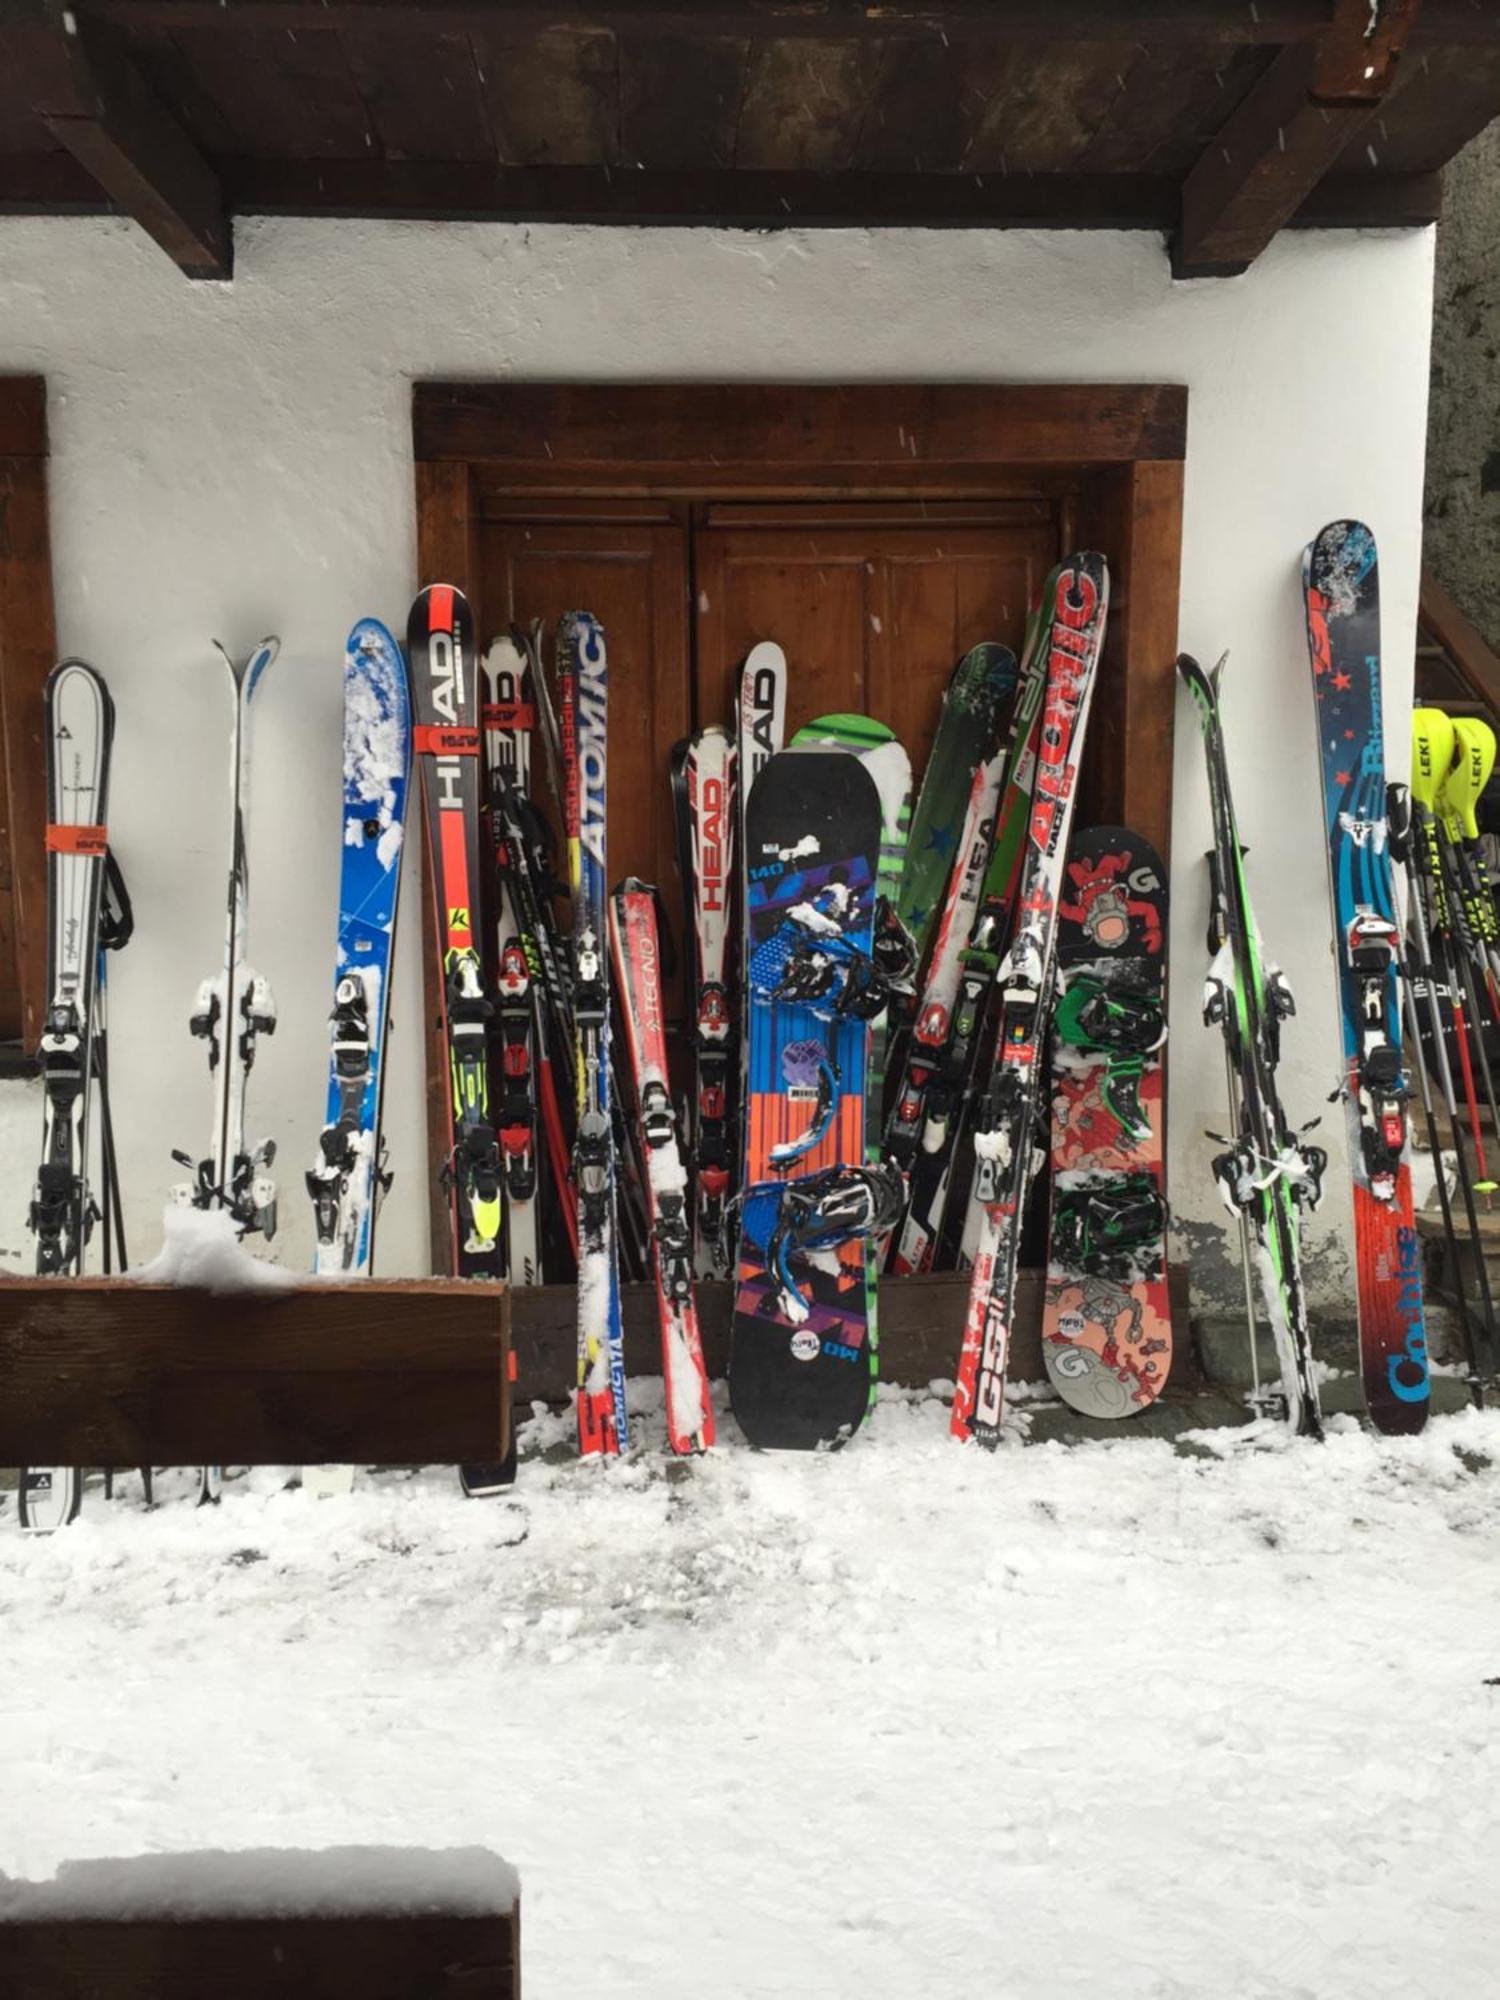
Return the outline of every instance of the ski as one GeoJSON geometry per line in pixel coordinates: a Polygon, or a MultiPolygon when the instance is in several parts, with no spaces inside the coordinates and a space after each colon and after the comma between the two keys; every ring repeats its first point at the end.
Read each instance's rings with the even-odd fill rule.
{"type": "Polygon", "coordinates": [[[1230,1107],[1237,1124],[1212,1168],[1229,1213],[1246,1216],[1253,1240],[1260,1286],[1274,1338],[1291,1426],[1301,1435],[1323,1436],[1300,1259],[1300,1211],[1317,1205],[1326,1158],[1321,1149],[1303,1143],[1288,1124],[1277,1090],[1281,1022],[1294,1012],[1294,1001],[1282,972],[1265,961],[1249,895],[1224,754],[1219,692],[1223,658],[1210,675],[1191,656],[1181,655],[1176,664],[1197,705],[1204,738],[1213,823],[1214,952],[1205,984],[1203,1018],[1224,1033],[1239,1103],[1230,1107]]]}
{"type": "Polygon", "coordinates": [[[951,1123],[946,1113],[930,1127],[926,1117],[927,1100],[949,1042],[962,971],[962,957],[976,917],[995,828],[995,811],[1003,774],[1003,757],[994,753],[976,767],[931,958],[907,1044],[885,1136],[885,1154],[900,1167],[908,1185],[908,1207],[890,1252],[892,1272],[904,1276],[931,1268],[941,1214],[939,1191],[947,1172],[946,1141],[951,1123]]]}
{"type": "Polygon", "coordinates": [[[395,639],[380,621],[362,618],[350,633],[344,657],[343,836],[331,1027],[331,1059],[326,1118],[317,1159],[305,1178],[315,1215],[315,1272],[363,1275],[371,1269],[378,1195],[386,1188],[380,1122],[385,1069],[384,1057],[411,749],[410,692],[405,659],[395,639]]]}
{"type": "Polygon", "coordinates": [[[673,752],[672,783],[690,959],[695,1078],[689,1118],[694,1272],[699,1277],[728,1277],[726,1207],[732,1188],[733,1134],[730,1117],[731,1079],[736,1072],[728,979],[729,912],[737,805],[737,750],[724,729],[716,725],[703,729],[673,752]]]}
{"type": "MultiPolygon", "coordinates": [[[[451,1146],[442,1169],[450,1237],[443,1261],[461,1278],[497,1278],[503,1203],[499,1149],[490,1117],[487,1044],[492,1005],[485,991],[479,943],[480,765],[479,694],[472,613],[462,592],[446,583],[420,590],[409,613],[407,633],[414,719],[412,737],[423,807],[425,873],[439,958],[440,1027],[448,1057],[451,1146]]],[[[515,1445],[505,1462],[459,1467],[462,1489],[472,1497],[488,1497],[514,1481],[515,1445]]]]}
{"type": "MultiPolygon", "coordinates": [[[[174,1189],[175,1199],[203,1208],[226,1208],[242,1234],[258,1230],[270,1240],[277,1223],[276,1191],[268,1171],[275,1158],[274,1141],[249,1150],[243,1137],[246,1088],[260,1035],[274,1033],[277,1012],[269,983],[252,969],[246,958],[249,914],[248,840],[252,704],[280,647],[277,638],[263,640],[243,662],[235,662],[221,645],[216,646],[229,677],[235,709],[231,743],[231,822],[224,960],[221,972],[202,983],[189,1024],[192,1035],[207,1041],[214,1100],[211,1152],[196,1164],[194,1182],[174,1189]]],[[[172,1156],[183,1166],[195,1167],[190,1155],[179,1151],[172,1156]]]]}
{"type": "Polygon", "coordinates": [[[1057,977],[1052,1019],[1052,1165],[1048,1260],[1043,1309],[1042,1354],[1048,1377],[1062,1400],[1083,1415],[1112,1421],[1139,1414],[1158,1398],[1171,1367],[1172,1341],[1165,1244],[1163,1046],[1166,1035],[1165,952],[1168,902],[1166,869],[1149,843],[1127,829],[1105,826],[1074,835],[1058,914],[1057,977]]]}
{"type": "MultiPolygon", "coordinates": [[[[100,1023],[100,926],[107,857],[107,809],[114,717],[112,700],[102,676],[81,660],[70,659],[53,668],[44,690],[44,736],[47,749],[48,817],[46,831],[48,926],[47,1003],[38,1055],[43,1087],[43,1125],[41,1155],[29,1218],[36,1244],[36,1271],[40,1276],[81,1276],[87,1244],[99,1210],[89,1184],[91,1133],[100,1023]]],[[[72,1523],[82,1504],[82,1471],[77,1468],[20,1468],[17,1495],[20,1526],[43,1534],[72,1523]]]]}
{"type": "Polygon", "coordinates": [[[1075,556],[1055,573],[1044,697],[1038,728],[1036,766],[1022,860],[1014,935],[997,972],[1000,1012],[995,1065],[976,1118],[973,1198],[981,1211],[951,1421],[953,1434],[995,1447],[1000,1439],[1020,1240],[1035,1158],[1040,1056],[1054,980],[1057,906],[1108,602],[1108,573],[1103,557],[1091,552],[1075,556]]]}
{"type": "Polygon", "coordinates": [[[677,1125],[667,1078],[667,1056],[655,890],[631,877],[614,893],[610,908],[611,942],[645,1166],[651,1245],[651,1267],[661,1331],[667,1429],[671,1450],[678,1455],[707,1450],[714,1441],[715,1425],[699,1331],[693,1281],[692,1240],[688,1207],[688,1180],[678,1144],[677,1125]]]}
{"type": "Polygon", "coordinates": [[[1353,1198],[1356,1295],[1363,1388],[1367,1412],[1378,1430],[1396,1434],[1420,1431],[1429,1412],[1430,1382],[1422,1298],[1420,1246],[1413,1216],[1407,1106],[1411,1091],[1403,1055],[1399,983],[1402,952],[1389,847],[1380,667],[1379,572],[1375,539],[1361,523],[1340,520],[1324,528],[1303,556],[1304,605],[1316,707],[1342,1033],[1343,1084],[1353,1198]]]}
{"type": "Polygon", "coordinates": [[[518,907],[517,878],[525,857],[513,853],[511,829],[529,795],[531,735],[535,720],[526,657],[508,636],[493,642],[484,659],[485,694],[482,715],[488,821],[495,870],[493,983],[498,1002],[499,1088],[494,1117],[505,1186],[505,1270],[512,1284],[535,1285],[542,1282],[538,1197],[540,1183],[536,981],[542,975],[534,939],[529,940],[518,907]]]}
{"type": "Polygon", "coordinates": [[[782,648],[772,641],[761,641],[752,647],[741,668],[736,715],[736,744],[741,856],[745,854],[745,820],[752,785],[771,757],[782,749],[784,743],[787,696],[787,662],[782,648]]]}
{"type": "Polygon", "coordinates": [[[578,1199],[579,1259],[577,1294],[578,1362],[577,1419],[581,1455],[621,1454],[629,1444],[616,1227],[616,1163],[611,1091],[609,986],[607,944],[607,655],[603,628],[589,612],[574,612],[563,615],[558,631],[558,677],[570,888],[573,902],[573,1007],[577,1119],[573,1159],[578,1199]]]}
{"type": "Polygon", "coordinates": [[[806,1450],[843,1442],[865,1418],[874,1390],[866,1276],[870,1240],[891,1227],[899,1198],[899,1173],[865,1164],[864,1092],[869,1020],[886,1000],[871,954],[882,823],[879,792],[860,759],[844,751],[806,748],[774,756],[760,774],[748,806],[744,867],[749,947],[746,968],[747,1094],[735,1306],[729,1370],[731,1407],[751,1444],[806,1450]]]}
{"type": "Polygon", "coordinates": [[[913,809],[901,876],[895,899],[897,914],[911,938],[916,965],[922,965],[958,857],[975,771],[993,756],[1000,740],[1004,706],[1016,683],[1016,660],[1009,648],[985,641],[969,650],[954,669],[943,695],[937,728],[913,809]]]}

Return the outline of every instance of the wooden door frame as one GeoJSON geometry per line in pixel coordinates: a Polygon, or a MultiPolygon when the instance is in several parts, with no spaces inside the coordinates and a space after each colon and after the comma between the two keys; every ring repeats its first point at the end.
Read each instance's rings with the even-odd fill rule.
{"type": "MultiPolygon", "coordinates": [[[[1187,388],[1176,384],[617,384],[416,382],[412,407],[420,579],[456,582],[469,596],[482,632],[480,533],[486,495],[533,502],[678,500],[1059,498],[1080,545],[1101,547],[1111,562],[1111,608],[1085,774],[1100,818],[1128,824],[1169,854],[1187,388]]],[[[424,896],[427,1093],[435,1253],[448,1241],[446,1203],[435,1175],[449,1149],[448,1078],[440,1031],[443,1004],[428,897],[424,896]]]]}
{"type": "Polygon", "coordinates": [[[46,865],[44,839],[47,799],[43,690],[56,658],[56,635],[48,517],[46,383],[42,376],[0,376],[0,754],[4,760],[10,823],[7,832],[12,879],[17,975],[22,1004],[21,1036],[27,1054],[38,1044],[46,1002],[46,865]]]}

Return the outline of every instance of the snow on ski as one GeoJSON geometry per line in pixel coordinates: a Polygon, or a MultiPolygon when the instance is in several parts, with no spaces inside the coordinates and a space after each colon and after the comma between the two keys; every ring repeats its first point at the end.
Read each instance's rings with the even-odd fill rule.
{"type": "Polygon", "coordinates": [[[1075,556],[1056,573],[1031,810],[1027,824],[1014,935],[997,974],[1001,1005],[995,1066],[976,1120],[974,1195],[982,1211],[951,1419],[952,1433],[993,1447],[999,1442],[1013,1313],[1020,1235],[1035,1156],[1040,1062],[1053,983],[1057,904],[1076,795],[1078,773],[1108,606],[1108,573],[1103,557],[1091,552],[1075,556]]]}
{"type": "Polygon", "coordinates": [[[661,1331],[668,1439],[674,1454],[706,1450],[714,1443],[715,1424],[701,1344],[693,1282],[692,1238],[688,1217],[688,1179],[679,1148],[676,1120],[667,1078],[667,1056],[655,890],[632,877],[613,893],[610,908],[610,934],[644,1158],[651,1237],[651,1265],[661,1331]]]}
{"type": "Polygon", "coordinates": [[[362,618],[351,631],[344,656],[343,787],[343,840],[331,1024],[331,1060],[326,1121],[306,1184],[315,1208],[315,1270],[320,1273],[362,1274],[371,1268],[378,1191],[382,1185],[380,1119],[385,1071],[384,1053],[411,751],[410,692],[405,660],[395,639],[380,621],[362,618]]]}
{"type": "Polygon", "coordinates": [[[1360,522],[1338,521],[1324,528],[1305,553],[1303,571],[1305,612],[1316,705],[1343,1047],[1343,1092],[1353,1190],[1356,1291],[1362,1376],[1367,1409],[1377,1429],[1398,1434],[1422,1429],[1431,1397],[1422,1297],[1420,1248],[1414,1220],[1406,1108],[1411,1089],[1402,1055],[1400,984],[1401,941],[1388,840],[1383,721],[1381,705],[1378,558],[1373,536],[1360,522]]]}
{"type": "Polygon", "coordinates": [[[1224,752],[1219,695],[1223,658],[1210,675],[1191,656],[1181,655],[1176,664],[1197,705],[1205,743],[1214,834],[1212,884],[1216,946],[1205,984],[1204,1019],[1224,1032],[1239,1103],[1230,1107],[1237,1122],[1226,1149],[1212,1164],[1222,1197],[1231,1214],[1245,1214],[1254,1240],[1254,1259],[1277,1353],[1292,1428],[1300,1434],[1321,1438],[1322,1428],[1300,1259],[1299,1211],[1317,1205],[1326,1158],[1321,1149],[1303,1143],[1287,1123],[1276,1084],[1281,1022],[1295,1010],[1291,992],[1279,968],[1266,963],[1250,901],[1224,752]]]}
{"type": "Polygon", "coordinates": [[[579,1258],[577,1289],[578,1363],[577,1422],[581,1455],[615,1455],[627,1449],[628,1429],[616,1227],[616,1163],[610,1087],[610,1023],[607,936],[607,758],[608,672],[604,630],[591,613],[565,613],[558,631],[558,673],[570,887],[573,901],[573,1007],[577,1109],[574,1167],[578,1198],[579,1258]]]}
{"type": "MultiPolygon", "coordinates": [[[[280,644],[269,636],[243,662],[236,662],[215,642],[229,678],[235,708],[231,744],[231,820],[224,959],[221,971],[201,984],[189,1026],[193,1035],[207,1041],[213,1094],[211,1152],[196,1164],[194,1183],[178,1186],[174,1196],[197,1207],[225,1207],[242,1233],[258,1230],[268,1239],[274,1236],[277,1218],[275,1185],[267,1172],[275,1157],[274,1141],[247,1150],[244,1135],[245,1091],[259,1036],[275,1032],[275,1003],[269,984],[247,962],[249,902],[248,851],[252,705],[280,644]]],[[[191,1156],[179,1151],[172,1156],[183,1166],[194,1167],[191,1156]]]]}

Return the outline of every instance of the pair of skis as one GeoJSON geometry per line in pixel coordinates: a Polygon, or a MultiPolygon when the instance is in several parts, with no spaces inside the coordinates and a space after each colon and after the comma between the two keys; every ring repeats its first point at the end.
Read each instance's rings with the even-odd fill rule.
{"type": "MultiPolygon", "coordinates": [[[[129,904],[108,846],[107,811],[115,710],[103,677],[82,660],[70,659],[53,669],[44,692],[44,726],[48,757],[48,819],[45,833],[48,893],[47,1003],[38,1055],[44,1095],[41,1156],[30,1214],[39,1276],[80,1276],[95,1225],[102,1226],[105,1271],[127,1264],[109,1099],[105,1007],[105,952],[127,942],[131,928],[129,904]],[[96,1104],[101,1175],[97,1200],[91,1182],[96,1104]]],[[[42,1534],[72,1523],[81,1507],[83,1476],[80,1467],[21,1468],[17,1492],[20,1527],[42,1534]]]]}
{"type": "MultiPolygon", "coordinates": [[[[1403,1007],[1408,1028],[1416,1028],[1414,987],[1421,979],[1436,1006],[1421,896],[1408,897],[1417,943],[1406,946],[1396,905],[1392,861],[1410,852],[1405,790],[1386,784],[1380,689],[1378,562],[1374,537],[1362,523],[1340,520],[1321,530],[1303,558],[1304,606],[1317,716],[1342,1032],[1342,1081],[1353,1191],[1355,1270],[1362,1380],[1367,1411],[1381,1431],[1410,1434],[1427,1420],[1430,1380],[1408,1154],[1409,1079],[1402,1049],[1403,1007]]],[[[1300,1254],[1301,1218],[1319,1199],[1327,1155],[1289,1124],[1277,1085],[1281,1026],[1295,1008],[1284,974],[1265,957],[1250,899],[1225,760],[1219,690],[1223,661],[1209,674],[1185,654],[1177,664],[1199,710],[1207,758],[1212,817],[1210,960],[1203,1013],[1224,1035],[1232,1128],[1213,1166],[1226,1205],[1242,1222],[1243,1239],[1257,1270],[1292,1427],[1303,1436],[1323,1435],[1300,1254]]],[[[1418,778],[1418,832],[1427,815],[1418,778]]]]}

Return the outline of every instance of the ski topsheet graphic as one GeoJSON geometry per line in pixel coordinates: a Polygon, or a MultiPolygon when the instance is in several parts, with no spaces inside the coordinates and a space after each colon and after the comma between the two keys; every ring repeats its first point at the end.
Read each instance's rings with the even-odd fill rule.
{"type": "Polygon", "coordinates": [[[1413,1211],[1406,1106],[1411,1091],[1403,1059],[1399,980],[1402,951],[1388,838],[1383,723],[1381,708],[1378,558],[1373,536],[1360,522],[1338,521],[1324,528],[1304,556],[1305,611],[1316,704],[1343,1043],[1343,1088],[1353,1189],[1355,1261],[1361,1364],[1366,1406],[1377,1429],[1400,1433],[1422,1429],[1431,1399],[1418,1243],[1413,1211]]]}
{"type": "Polygon", "coordinates": [[[1300,1261],[1299,1210],[1317,1204],[1326,1157],[1320,1149],[1303,1143],[1287,1122],[1276,1084],[1281,1022],[1294,1011],[1292,996],[1281,970],[1265,961],[1248,891],[1224,753],[1219,697],[1223,659],[1210,675],[1189,655],[1176,662],[1198,708],[1205,743],[1214,834],[1212,855],[1213,953],[1205,985],[1204,1019],[1223,1030],[1234,1084],[1230,1145],[1212,1164],[1222,1197],[1231,1213],[1245,1215],[1254,1240],[1256,1266],[1277,1351],[1291,1424],[1300,1434],[1323,1435],[1300,1261]]]}
{"type": "Polygon", "coordinates": [[[349,636],[344,660],[343,833],[327,1114],[317,1160],[307,1176],[316,1226],[315,1269],[321,1273],[363,1273],[371,1269],[377,1189],[382,1183],[380,1127],[385,1043],[411,749],[410,693],[405,660],[392,634],[376,619],[360,619],[349,636]]]}
{"type": "Polygon", "coordinates": [[[1058,972],[1052,1016],[1052,1192],[1042,1351],[1049,1378],[1064,1401],[1085,1415],[1112,1419],[1135,1415],[1155,1401],[1166,1381],[1172,1352],[1165,1240],[1163,1084],[1167,878],[1161,859],[1144,839],[1122,828],[1097,828],[1076,835],[1071,845],[1058,912],[1058,972]]]}
{"type": "Polygon", "coordinates": [[[492,1006],[485,993],[478,941],[480,739],[473,619],[462,592],[439,583],[421,591],[410,610],[408,638],[415,724],[413,739],[422,788],[425,844],[440,956],[452,1115],[452,1149],[443,1175],[450,1197],[453,1269],[461,1276],[498,1276],[502,1201],[499,1153],[489,1111],[487,1038],[492,1006]]]}
{"type": "Polygon", "coordinates": [[[675,1115],[669,1090],[655,890],[632,878],[617,889],[611,903],[611,941],[621,1000],[620,1013],[629,1052],[646,1174],[646,1190],[651,1231],[651,1261],[661,1331],[668,1435],[671,1449],[681,1455],[713,1444],[715,1425],[701,1346],[694,1293],[686,1175],[678,1144],[675,1115]]]}
{"type": "Polygon", "coordinates": [[[731,1079],[736,1075],[728,979],[731,895],[737,815],[737,752],[725,729],[711,725],[677,748],[673,756],[672,781],[690,957],[694,1035],[695,1087],[690,1103],[689,1146],[691,1162],[694,1268],[698,1276],[728,1276],[726,1208],[732,1185],[731,1079]]]}
{"type": "MultiPolygon", "coordinates": [[[[229,677],[235,709],[231,743],[231,823],[223,970],[202,983],[189,1025],[193,1035],[207,1041],[213,1096],[211,1152],[196,1164],[194,1183],[175,1189],[177,1199],[199,1206],[228,1209],[242,1233],[259,1229],[269,1240],[277,1228],[276,1191],[268,1171],[275,1157],[274,1141],[249,1149],[244,1138],[245,1091],[259,1035],[274,1033],[277,1012],[269,984],[247,961],[249,908],[248,842],[252,704],[279,649],[279,640],[269,636],[243,662],[235,662],[221,645],[217,648],[229,677]]],[[[183,1166],[194,1167],[191,1156],[177,1151],[173,1157],[183,1166]]]]}
{"type": "Polygon", "coordinates": [[[996,975],[1001,1001],[995,1064],[976,1119],[973,1200],[979,1214],[968,1307],[951,1418],[953,1434],[992,1446],[999,1442],[1022,1224],[1036,1150],[1040,1057],[1053,988],[1057,912],[1080,763],[1108,604],[1108,575],[1102,556],[1084,552],[1056,571],[1045,686],[1013,937],[996,975]]]}
{"type": "Polygon", "coordinates": [[[578,1374],[577,1417],[581,1454],[619,1454],[627,1447],[628,1431],[616,1229],[616,1163],[611,1098],[607,862],[606,840],[608,673],[604,629],[590,613],[566,613],[558,631],[558,667],[570,885],[573,903],[573,1005],[577,1107],[574,1172],[578,1195],[579,1263],[577,1294],[578,1374]]]}
{"type": "Polygon", "coordinates": [[[867,1316],[866,1262],[870,1237],[891,1226],[899,1177],[891,1169],[865,1166],[864,1095],[869,1029],[858,1008],[868,991],[881,827],[880,793],[858,756],[806,748],[773,757],[758,777],[746,814],[748,1086],[738,1270],[729,1382],[734,1413],[753,1444],[803,1449],[839,1442],[859,1426],[870,1403],[873,1375],[867,1316]]]}

